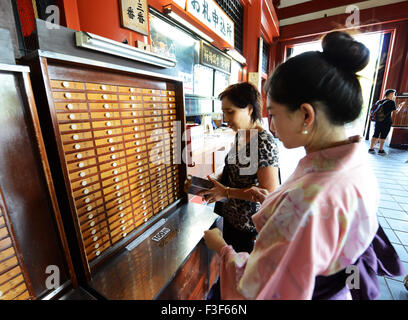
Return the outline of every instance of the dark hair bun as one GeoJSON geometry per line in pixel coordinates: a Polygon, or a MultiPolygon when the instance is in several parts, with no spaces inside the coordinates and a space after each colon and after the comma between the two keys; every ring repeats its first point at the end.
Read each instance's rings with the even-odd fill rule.
{"type": "Polygon", "coordinates": [[[335,66],[348,72],[355,73],[365,68],[369,61],[370,53],[367,47],[363,44],[355,40],[348,34],[344,32],[335,31],[328,34],[324,37],[322,41],[323,55],[326,60],[335,66]]]}

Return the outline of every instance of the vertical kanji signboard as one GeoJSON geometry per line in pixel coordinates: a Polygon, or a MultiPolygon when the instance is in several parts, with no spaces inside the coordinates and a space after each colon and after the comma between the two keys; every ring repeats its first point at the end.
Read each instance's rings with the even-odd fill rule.
{"type": "Polygon", "coordinates": [[[147,0],[120,0],[121,18],[121,23],[123,27],[127,28],[147,36],[149,34],[148,25],[148,15],[147,0]]]}

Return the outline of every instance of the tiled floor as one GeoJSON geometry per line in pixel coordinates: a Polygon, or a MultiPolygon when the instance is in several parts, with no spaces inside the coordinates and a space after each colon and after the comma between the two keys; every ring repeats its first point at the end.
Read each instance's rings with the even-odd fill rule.
{"type": "MultiPolygon", "coordinates": [[[[376,154],[369,154],[369,159],[377,177],[380,188],[380,207],[378,211],[378,220],[397,252],[404,265],[406,271],[408,274],[408,150],[403,150],[385,147],[384,149],[388,154],[384,156],[376,154]]],[[[403,282],[404,276],[392,279],[385,277],[379,277],[381,292],[380,300],[408,300],[408,292],[404,287],[403,282]]]]}

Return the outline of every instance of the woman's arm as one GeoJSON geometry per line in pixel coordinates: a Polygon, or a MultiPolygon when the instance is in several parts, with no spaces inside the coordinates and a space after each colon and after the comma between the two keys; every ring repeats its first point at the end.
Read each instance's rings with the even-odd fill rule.
{"type": "MultiPolygon", "coordinates": [[[[247,192],[252,187],[242,188],[229,188],[223,185],[209,176],[208,175],[208,179],[214,183],[214,187],[209,190],[200,192],[198,195],[203,197],[209,203],[215,202],[225,198],[231,198],[244,200],[251,201],[258,201],[254,198],[254,194],[247,192]]],[[[272,192],[278,185],[278,168],[276,167],[269,166],[258,169],[257,174],[258,179],[259,183],[258,188],[267,190],[267,192],[272,192]]]]}

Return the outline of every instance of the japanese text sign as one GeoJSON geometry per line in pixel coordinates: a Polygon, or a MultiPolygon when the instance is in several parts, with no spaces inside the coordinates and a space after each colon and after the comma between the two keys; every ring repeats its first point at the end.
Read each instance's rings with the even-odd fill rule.
{"type": "Polygon", "coordinates": [[[222,9],[218,5],[214,0],[188,0],[186,10],[214,32],[234,48],[234,23],[222,9]]]}
{"type": "Polygon", "coordinates": [[[121,22],[123,27],[127,28],[142,34],[145,35],[149,35],[148,24],[148,10],[146,0],[120,0],[121,6],[121,22]]]}

